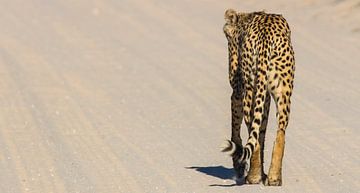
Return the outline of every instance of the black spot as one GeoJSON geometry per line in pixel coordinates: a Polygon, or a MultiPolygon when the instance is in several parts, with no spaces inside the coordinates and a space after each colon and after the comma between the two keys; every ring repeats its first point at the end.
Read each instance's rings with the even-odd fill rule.
{"type": "Polygon", "coordinates": [[[275,74],[274,77],[274,79],[277,79],[278,75],[279,74],[275,74]]]}
{"type": "Polygon", "coordinates": [[[283,110],[284,115],[288,115],[288,113],[286,109],[283,110]]]}
{"type": "Polygon", "coordinates": [[[284,104],[288,103],[287,102],[287,99],[284,95],[283,98],[284,104]]]}
{"type": "Polygon", "coordinates": [[[256,109],[255,107],[255,112],[259,112],[262,113],[262,107],[257,107],[256,109]]]}
{"type": "Polygon", "coordinates": [[[260,124],[260,119],[256,118],[254,119],[254,123],[258,124],[259,126],[260,124]]]}
{"type": "Polygon", "coordinates": [[[256,132],[252,132],[253,135],[256,140],[258,139],[258,134],[256,132]]]}
{"type": "Polygon", "coordinates": [[[280,121],[280,124],[278,125],[283,125],[284,127],[285,123],[284,121],[280,121]]]}

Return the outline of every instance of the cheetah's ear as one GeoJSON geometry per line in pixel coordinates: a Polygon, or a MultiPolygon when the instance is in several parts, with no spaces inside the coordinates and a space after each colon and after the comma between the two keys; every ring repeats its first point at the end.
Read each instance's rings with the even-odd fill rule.
{"type": "Polygon", "coordinates": [[[235,24],[237,22],[238,18],[236,11],[232,9],[227,9],[225,12],[225,20],[227,24],[235,24]]]}
{"type": "Polygon", "coordinates": [[[253,16],[253,14],[245,13],[237,13],[238,18],[239,22],[243,23],[247,23],[251,21],[253,16]]]}

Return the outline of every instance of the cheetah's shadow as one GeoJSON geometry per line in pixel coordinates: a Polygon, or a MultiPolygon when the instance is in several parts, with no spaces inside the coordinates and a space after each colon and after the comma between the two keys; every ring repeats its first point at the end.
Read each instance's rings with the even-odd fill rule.
{"type": "Polygon", "coordinates": [[[194,166],[190,167],[186,167],[186,169],[192,169],[205,174],[211,176],[224,180],[232,180],[236,182],[233,184],[229,184],[225,185],[221,184],[212,184],[208,186],[230,187],[233,186],[241,185],[245,184],[243,182],[236,179],[236,175],[234,170],[232,169],[234,168],[227,168],[223,166],[213,166],[203,167],[194,166]]]}

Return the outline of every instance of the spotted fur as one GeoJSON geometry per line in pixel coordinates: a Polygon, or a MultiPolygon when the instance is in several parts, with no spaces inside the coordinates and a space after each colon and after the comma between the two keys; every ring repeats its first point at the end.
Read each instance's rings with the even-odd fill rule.
{"type": "Polygon", "coordinates": [[[267,185],[282,185],[281,171],[285,140],[285,131],[288,124],[290,111],[290,98],[292,94],[295,65],[294,54],[290,39],[291,32],[287,22],[281,15],[262,12],[242,13],[230,9],[225,12],[225,24],[223,28],[226,37],[228,41],[229,65],[229,79],[233,92],[231,98],[232,122],[232,137],[223,151],[231,153],[233,160],[234,168],[237,172],[239,178],[245,178],[247,183],[259,183],[262,181],[267,185]],[[263,153],[265,136],[271,97],[275,100],[277,111],[276,115],[278,126],[277,131],[277,135],[273,150],[271,163],[268,175],[267,177],[263,171],[263,153]],[[240,128],[243,118],[248,128],[249,137],[244,147],[242,141],[240,135],[240,128]],[[250,159],[250,169],[246,177],[246,165],[250,159]]]}

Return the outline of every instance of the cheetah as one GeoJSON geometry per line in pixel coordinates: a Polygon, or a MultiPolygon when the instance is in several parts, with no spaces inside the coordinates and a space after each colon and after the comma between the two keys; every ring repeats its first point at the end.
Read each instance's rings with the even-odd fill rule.
{"type": "Polygon", "coordinates": [[[291,33],[289,26],[287,22],[282,15],[265,13],[265,12],[240,13],[228,8],[225,13],[225,23],[223,30],[228,41],[229,73],[229,78],[230,84],[233,90],[231,97],[232,127],[231,140],[228,140],[226,145],[222,151],[227,152],[232,156],[233,164],[235,170],[238,178],[242,183],[257,184],[262,182],[266,185],[273,186],[282,186],[282,161],[284,153],[285,137],[285,131],[289,121],[290,107],[295,67],[295,59],[290,37],[291,33]],[[271,164],[267,176],[264,172],[263,164],[264,160],[264,144],[271,98],[272,97],[276,105],[277,133],[272,154],[271,164]],[[242,144],[242,140],[240,136],[240,129],[243,118],[248,129],[249,137],[244,147],[242,144]],[[250,167],[247,166],[250,159],[250,167]]]}

